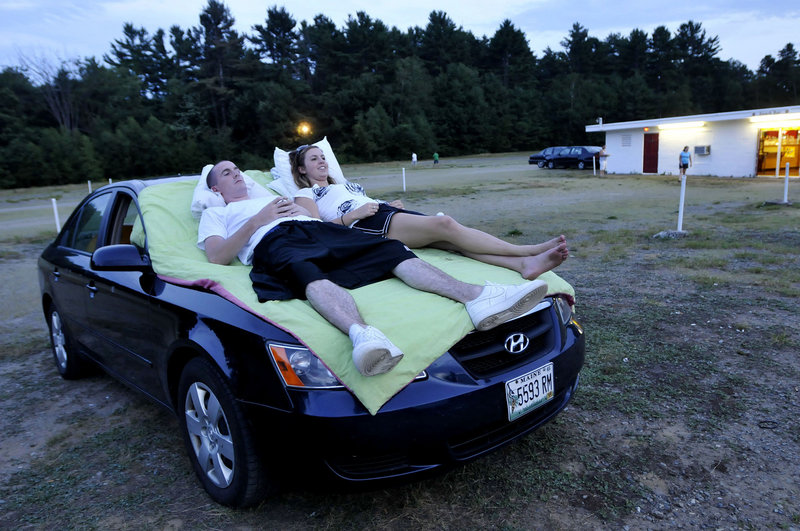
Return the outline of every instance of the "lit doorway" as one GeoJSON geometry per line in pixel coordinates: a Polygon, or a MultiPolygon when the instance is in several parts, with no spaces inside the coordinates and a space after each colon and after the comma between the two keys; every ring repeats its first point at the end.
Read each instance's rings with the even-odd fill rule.
{"type": "Polygon", "coordinates": [[[776,166],[779,166],[778,175],[784,175],[786,162],[790,164],[790,175],[797,175],[800,164],[800,146],[798,142],[798,129],[761,129],[759,135],[757,174],[767,176],[776,176],[776,166]],[[777,156],[780,149],[780,157],[777,156]]]}

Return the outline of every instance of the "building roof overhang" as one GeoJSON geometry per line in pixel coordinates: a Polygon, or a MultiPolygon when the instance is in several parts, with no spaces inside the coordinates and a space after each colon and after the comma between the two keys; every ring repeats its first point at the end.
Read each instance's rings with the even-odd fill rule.
{"type": "Polygon", "coordinates": [[[585,126],[585,131],[589,133],[641,129],[646,128],[657,128],[671,125],[679,127],[683,124],[698,122],[716,122],[734,120],[744,120],[756,117],[773,118],[777,121],[784,115],[800,113],[800,105],[759,109],[683,116],[611,123],[602,123],[602,119],[598,118],[599,123],[585,126]]]}

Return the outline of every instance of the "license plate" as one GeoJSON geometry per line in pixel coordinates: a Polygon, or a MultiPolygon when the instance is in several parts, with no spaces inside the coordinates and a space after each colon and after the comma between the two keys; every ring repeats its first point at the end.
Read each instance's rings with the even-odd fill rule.
{"type": "Polygon", "coordinates": [[[516,419],[554,398],[554,387],[553,364],[549,363],[541,367],[505,383],[509,422],[516,419]]]}

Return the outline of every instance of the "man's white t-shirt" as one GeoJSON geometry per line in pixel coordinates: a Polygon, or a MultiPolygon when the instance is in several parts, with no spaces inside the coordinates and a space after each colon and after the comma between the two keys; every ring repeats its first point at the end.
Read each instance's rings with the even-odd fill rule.
{"type": "MultiPolygon", "coordinates": [[[[276,196],[270,196],[232,202],[223,207],[211,207],[204,210],[199,224],[197,246],[205,252],[205,240],[211,236],[220,236],[226,239],[242,227],[245,223],[273,200],[276,196]]],[[[301,221],[321,221],[318,219],[303,215],[279,218],[267,225],[261,227],[251,236],[246,245],[242,247],[237,256],[242,263],[246,265],[251,264],[254,250],[257,245],[267,233],[281,223],[292,220],[301,221]]]]}
{"type": "MultiPolygon", "coordinates": [[[[382,202],[371,198],[367,196],[362,186],[356,183],[349,182],[344,184],[333,184],[323,187],[316,185],[311,188],[304,188],[295,193],[295,197],[301,197],[314,200],[319,211],[321,219],[325,221],[335,221],[345,214],[362,206],[367,203],[382,202]]],[[[354,220],[350,225],[358,221],[354,220]]]]}

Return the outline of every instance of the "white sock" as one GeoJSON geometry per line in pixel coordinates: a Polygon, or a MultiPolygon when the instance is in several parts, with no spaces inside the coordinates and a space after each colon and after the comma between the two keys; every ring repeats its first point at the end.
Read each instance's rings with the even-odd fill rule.
{"type": "Polygon", "coordinates": [[[355,343],[355,334],[361,330],[366,328],[366,326],[361,325],[357,323],[354,323],[349,329],[348,334],[352,342],[355,343]]]}

